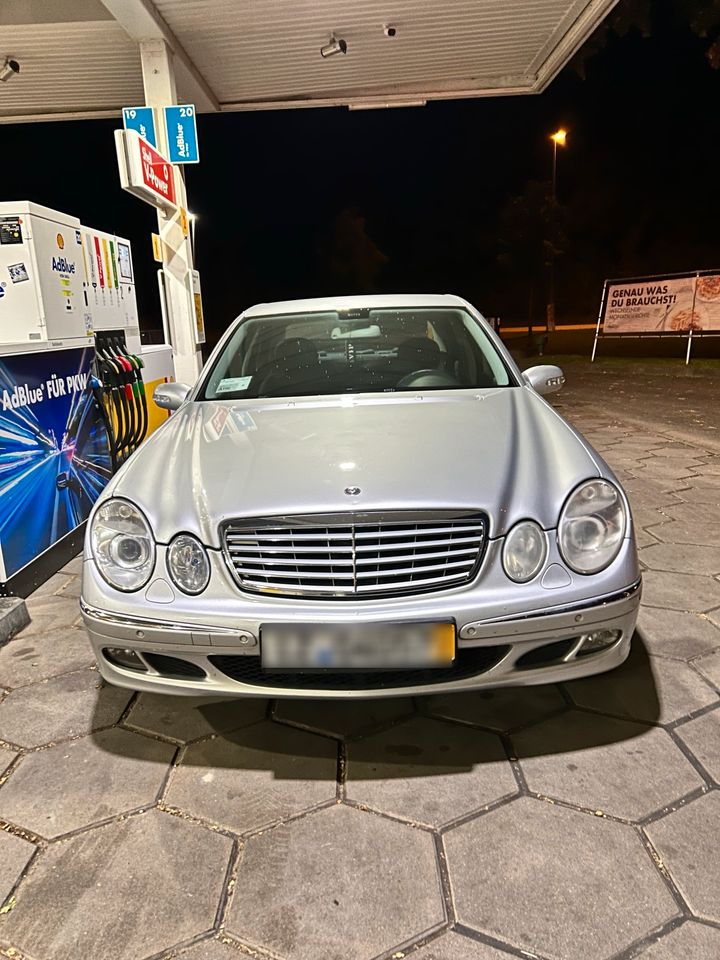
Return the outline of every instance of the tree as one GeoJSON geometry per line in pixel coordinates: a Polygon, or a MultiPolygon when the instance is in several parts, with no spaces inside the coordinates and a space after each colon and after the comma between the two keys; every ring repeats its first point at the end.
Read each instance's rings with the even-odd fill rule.
{"type": "MultiPolygon", "coordinates": [[[[611,36],[624,37],[633,30],[638,30],[643,37],[649,37],[653,30],[653,0],[622,0],[601,24],[580,50],[573,60],[573,65],[580,75],[584,77],[586,63],[604,48],[611,36]]],[[[712,69],[720,69],[720,0],[672,0],[674,14],[687,23],[692,32],[705,41],[705,56],[712,69]]]]}
{"type": "Polygon", "coordinates": [[[343,293],[372,293],[378,289],[381,272],[390,259],[380,250],[366,231],[366,218],[358,207],[347,207],[340,212],[335,219],[331,233],[324,240],[319,251],[320,272],[326,286],[329,282],[334,288],[343,293]]]}
{"type": "Polygon", "coordinates": [[[527,312],[528,329],[530,333],[537,303],[545,304],[549,290],[550,269],[555,261],[563,255],[566,247],[566,212],[553,196],[549,182],[527,181],[521,194],[511,197],[501,212],[498,239],[498,263],[507,271],[509,278],[506,301],[519,310],[523,301],[527,312]]]}

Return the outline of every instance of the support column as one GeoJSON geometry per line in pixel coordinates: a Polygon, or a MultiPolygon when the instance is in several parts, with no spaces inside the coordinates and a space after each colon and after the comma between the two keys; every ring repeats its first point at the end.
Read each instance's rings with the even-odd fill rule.
{"type": "MultiPolygon", "coordinates": [[[[201,352],[195,341],[196,322],[192,289],[192,273],[193,265],[190,239],[184,236],[178,214],[170,214],[158,209],[158,229],[161,239],[165,285],[168,329],[173,352],[176,380],[192,385],[196,381],[202,366],[201,352]]],[[[177,99],[172,51],[163,39],[140,41],[140,48],[146,105],[159,108],[176,103],[177,99]]],[[[174,166],[173,172],[177,206],[187,209],[187,199],[182,167],[174,166]]],[[[156,110],[157,147],[163,155],[168,156],[168,144],[161,110],[156,110]]]]}

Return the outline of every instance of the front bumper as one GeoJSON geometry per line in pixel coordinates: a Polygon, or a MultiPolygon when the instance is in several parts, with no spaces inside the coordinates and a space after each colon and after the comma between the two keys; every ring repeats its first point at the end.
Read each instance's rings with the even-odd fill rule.
{"type": "MultiPolygon", "coordinates": [[[[495,687],[551,683],[596,674],[616,667],[627,658],[637,617],[641,591],[639,578],[621,590],[536,611],[475,620],[455,617],[458,628],[458,664],[466,669],[424,671],[422,678],[409,675],[377,685],[345,683],[313,685],[300,673],[287,682],[271,676],[264,677],[259,669],[259,624],[247,620],[235,627],[204,624],[200,621],[183,622],[171,617],[151,617],[113,611],[91,602],[86,585],[95,576],[87,569],[83,587],[82,614],[103,677],[115,685],[152,692],[200,696],[260,696],[338,698],[348,699],[372,697],[411,696],[495,687]],[[579,655],[581,635],[601,630],[618,631],[618,637],[612,646],[594,654],[579,655]],[[135,650],[148,668],[144,673],[109,662],[103,651],[110,647],[135,650]],[[171,657],[186,665],[186,672],[202,673],[203,677],[181,676],[166,667],[171,657]],[[527,666],[529,652],[548,650],[538,665],[527,666]],[[483,664],[475,671],[472,663],[483,664]]],[[[393,618],[400,623],[408,617],[396,612],[393,618]]],[[[375,615],[377,621],[390,619],[375,615]]]]}

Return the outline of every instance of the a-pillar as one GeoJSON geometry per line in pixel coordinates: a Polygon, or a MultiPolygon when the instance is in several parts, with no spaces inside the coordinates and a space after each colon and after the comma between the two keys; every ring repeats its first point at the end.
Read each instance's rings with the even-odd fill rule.
{"type": "MultiPolygon", "coordinates": [[[[158,209],[158,222],[162,253],[168,333],[172,347],[176,380],[193,385],[202,367],[201,353],[196,343],[196,324],[192,284],[192,252],[189,238],[184,235],[179,214],[170,214],[158,209]]],[[[163,39],[141,41],[140,48],[146,104],[156,108],[157,149],[166,157],[169,153],[162,107],[177,103],[177,98],[172,51],[163,39]]],[[[177,207],[187,210],[187,197],[182,169],[175,165],[173,171],[177,207]]]]}

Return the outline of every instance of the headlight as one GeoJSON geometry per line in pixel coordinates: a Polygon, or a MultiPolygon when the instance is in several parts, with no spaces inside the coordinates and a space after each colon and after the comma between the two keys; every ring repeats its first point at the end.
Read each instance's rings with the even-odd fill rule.
{"type": "Polygon", "coordinates": [[[190,594],[198,594],[206,588],[210,575],[210,565],[205,547],[194,537],[187,534],[179,534],[171,543],[167,553],[167,564],[170,575],[175,584],[184,592],[190,594]]]}
{"type": "Polygon", "coordinates": [[[609,565],[616,557],[622,544],[626,527],[626,512],[621,495],[614,485],[604,480],[593,480],[582,484],[570,497],[561,514],[558,533],[560,550],[565,561],[575,571],[582,574],[597,573],[609,565]]]}
{"type": "Polygon", "coordinates": [[[526,582],[534,578],[543,566],[547,555],[547,542],[545,534],[539,525],[531,521],[522,521],[511,530],[505,539],[502,556],[503,566],[508,577],[516,582],[526,582]]]}
{"type": "Polygon", "coordinates": [[[94,559],[103,578],[111,585],[119,590],[130,591],[138,590],[148,582],[153,571],[155,560],[155,544],[150,526],[141,511],[131,503],[115,497],[103,503],[94,515],[91,530],[91,542],[94,559]]]}

